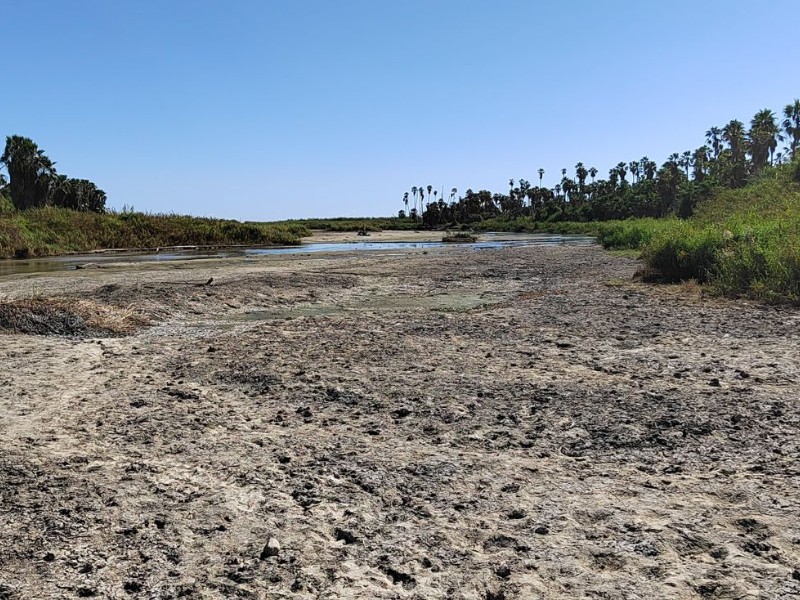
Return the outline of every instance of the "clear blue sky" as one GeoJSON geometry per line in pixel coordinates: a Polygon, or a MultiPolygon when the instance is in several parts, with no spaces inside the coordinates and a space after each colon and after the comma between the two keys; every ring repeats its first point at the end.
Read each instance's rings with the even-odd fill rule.
{"type": "Polygon", "coordinates": [[[612,165],[647,155],[660,164],[671,153],[701,146],[705,130],[734,118],[747,122],[759,108],[778,110],[800,95],[800,44],[797,38],[797,0],[587,1],[479,0],[142,0],[122,2],[103,0],[0,1],[2,73],[0,135],[19,134],[33,138],[67,175],[92,179],[108,193],[111,206],[247,219],[395,214],[411,185],[506,190],[509,177],[537,180],[536,169],[544,167],[548,186],[580,160],[605,174],[612,165]]]}

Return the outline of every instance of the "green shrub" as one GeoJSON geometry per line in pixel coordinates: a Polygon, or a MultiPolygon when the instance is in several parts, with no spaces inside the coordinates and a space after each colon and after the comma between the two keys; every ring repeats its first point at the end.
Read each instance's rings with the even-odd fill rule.
{"type": "Polygon", "coordinates": [[[311,234],[305,227],[295,224],[287,226],[176,215],[156,215],[130,212],[101,214],[49,207],[5,213],[0,214],[0,256],[43,256],[100,249],[149,248],[173,246],[242,245],[287,245],[300,243],[300,237],[311,234]]]}

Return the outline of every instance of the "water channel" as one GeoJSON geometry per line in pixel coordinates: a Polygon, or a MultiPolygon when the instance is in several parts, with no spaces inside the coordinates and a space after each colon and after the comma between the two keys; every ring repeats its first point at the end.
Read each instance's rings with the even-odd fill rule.
{"type": "Polygon", "coordinates": [[[29,259],[10,259],[0,260],[0,276],[70,270],[109,263],[150,262],[161,262],[206,259],[215,259],[337,252],[401,251],[450,247],[480,251],[513,247],[567,245],[590,245],[596,243],[593,237],[578,235],[486,233],[480,235],[480,241],[472,243],[446,243],[439,241],[413,242],[372,242],[368,241],[325,243],[305,243],[297,246],[271,247],[203,249],[168,249],[150,252],[110,252],[29,259]]]}

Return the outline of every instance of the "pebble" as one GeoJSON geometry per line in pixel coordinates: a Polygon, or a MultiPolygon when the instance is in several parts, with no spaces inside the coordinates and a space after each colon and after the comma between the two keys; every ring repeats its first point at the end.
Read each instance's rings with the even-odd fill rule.
{"type": "Polygon", "coordinates": [[[274,537],[270,537],[263,549],[259,558],[263,560],[267,558],[277,556],[280,551],[280,543],[274,537]]]}

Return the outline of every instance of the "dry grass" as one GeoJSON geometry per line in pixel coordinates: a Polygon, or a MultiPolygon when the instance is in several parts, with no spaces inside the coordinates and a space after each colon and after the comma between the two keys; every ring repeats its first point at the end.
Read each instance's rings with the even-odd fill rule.
{"type": "Polygon", "coordinates": [[[0,333],[11,333],[85,338],[99,336],[115,336],[129,334],[139,327],[147,324],[147,320],[129,308],[120,308],[88,300],[65,298],[49,298],[36,296],[36,297],[4,301],[0,299],[0,333]]]}

